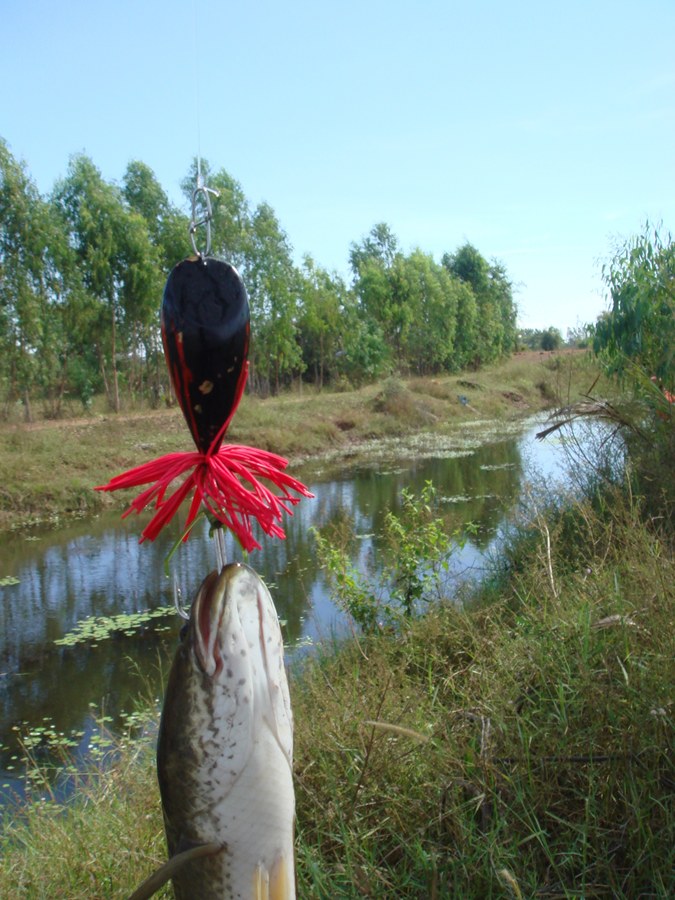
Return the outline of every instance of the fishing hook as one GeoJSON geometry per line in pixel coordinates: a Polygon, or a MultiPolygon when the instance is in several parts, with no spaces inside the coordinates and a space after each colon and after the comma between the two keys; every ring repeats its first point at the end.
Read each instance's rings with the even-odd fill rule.
{"type": "Polygon", "coordinates": [[[225,537],[223,527],[218,527],[214,529],[214,535],[218,568],[219,573],[223,569],[227,561],[227,556],[225,544],[225,537]]]}
{"type": "Polygon", "coordinates": [[[219,192],[206,186],[198,175],[197,186],[192,193],[192,219],[190,223],[189,230],[190,237],[193,249],[196,255],[202,259],[208,256],[211,250],[211,223],[213,216],[210,196],[219,197],[219,192]],[[205,226],[206,232],[206,245],[203,253],[198,247],[195,236],[198,228],[205,226]],[[198,219],[198,205],[200,197],[205,213],[198,219]]]}
{"type": "Polygon", "coordinates": [[[173,581],[173,596],[175,609],[179,616],[185,620],[189,620],[189,614],[183,606],[181,602],[180,591],[175,573],[174,572],[173,581]]]}

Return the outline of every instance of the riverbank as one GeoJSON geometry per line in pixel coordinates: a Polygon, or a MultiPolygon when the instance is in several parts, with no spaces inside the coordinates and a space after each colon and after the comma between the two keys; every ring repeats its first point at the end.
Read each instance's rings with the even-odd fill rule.
{"type": "MultiPolygon", "coordinates": [[[[562,351],[554,353],[525,352],[481,371],[433,378],[391,379],[350,392],[318,392],[308,387],[267,399],[245,396],[228,433],[228,440],[270,450],[291,459],[291,470],[307,460],[323,457],[332,461],[358,456],[359,448],[370,442],[426,432],[444,435],[482,419],[505,421],[566,403],[590,388],[597,374],[597,366],[584,351],[562,351]]],[[[0,531],[19,530],[44,523],[57,525],[65,517],[93,515],[105,508],[124,508],[134,493],[100,494],[92,489],[123,471],[162,454],[192,449],[189,433],[178,407],[158,410],[129,409],[118,415],[104,413],[66,420],[40,421],[30,425],[13,422],[0,425],[0,468],[4,478],[0,491],[0,531]]]]}
{"type": "MultiPolygon", "coordinates": [[[[667,543],[642,516],[639,502],[616,486],[561,510],[540,508],[539,519],[512,544],[504,564],[471,605],[441,604],[397,630],[365,635],[324,650],[291,672],[290,684],[295,722],[295,774],[297,809],[298,898],[467,898],[668,898],[675,892],[675,842],[673,810],[673,613],[675,606],[675,566],[667,543]]],[[[35,782],[36,799],[17,814],[0,839],[0,896],[10,898],[125,898],[166,857],[153,750],[158,707],[151,698],[141,705],[145,730],[115,741],[107,764],[80,774],[75,800],[65,805],[49,799],[48,783],[35,782]]]]}
{"type": "MultiPolygon", "coordinates": [[[[557,897],[667,898],[675,893],[675,839],[673,809],[673,614],[675,610],[675,575],[671,535],[661,534],[659,522],[645,515],[639,499],[620,484],[597,484],[565,509],[544,491],[529,525],[522,525],[478,593],[460,609],[453,601],[432,605],[425,616],[333,646],[328,644],[289,673],[295,726],[298,898],[414,898],[557,897]]],[[[0,836],[0,896],[11,898],[126,898],[166,856],[154,761],[158,703],[152,695],[141,702],[128,735],[111,739],[107,758],[73,774],[79,784],[72,802],[58,802],[37,768],[33,772],[33,794],[23,808],[13,811],[0,836]]],[[[461,405],[457,380],[444,383],[389,382],[361,393],[363,418],[351,428],[339,428],[321,452],[348,459],[373,439],[431,430],[428,421],[411,425],[422,407],[409,399],[444,391],[436,428],[460,428],[490,415],[488,402],[507,403],[512,417],[541,409],[546,391],[534,383],[541,367],[560,388],[555,406],[591,387],[593,377],[581,356],[574,363],[530,360],[520,383],[510,366],[483,374],[489,381],[461,405]],[[532,391],[527,411],[505,396],[518,383],[532,391]]],[[[356,403],[355,397],[305,395],[260,402],[259,438],[285,410],[283,433],[310,444],[296,415],[337,416],[335,403],[356,403]]],[[[109,469],[115,453],[118,469],[138,462],[139,442],[153,439],[143,426],[133,441],[97,463],[109,469]]],[[[177,418],[174,439],[184,440],[185,425],[177,418]]],[[[357,418],[354,405],[339,412],[357,418]]],[[[250,433],[232,439],[256,443],[250,433]]],[[[116,421],[116,436],[129,432],[116,421]]],[[[289,453],[299,465],[303,454],[289,453]]]]}

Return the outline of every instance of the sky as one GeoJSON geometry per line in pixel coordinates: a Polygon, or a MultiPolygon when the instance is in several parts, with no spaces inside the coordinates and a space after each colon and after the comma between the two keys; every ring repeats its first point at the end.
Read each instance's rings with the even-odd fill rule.
{"type": "Polygon", "coordinates": [[[567,0],[566,4],[521,0],[344,0],[330,4],[306,0],[230,2],[223,0],[0,0],[0,134],[44,195],[66,174],[71,155],[86,152],[107,180],[121,182],[128,163],[136,158],[150,166],[173,202],[185,205],[179,186],[196,155],[237,179],[250,203],[269,202],[288,237],[298,264],[307,253],[321,266],[349,277],[349,244],[362,240],[376,223],[386,222],[406,253],[418,247],[438,260],[469,241],[489,260],[502,263],[513,283],[520,327],[567,330],[595,320],[608,304],[600,272],[620,243],[643,230],[646,221],[661,224],[662,234],[675,229],[675,0],[567,0]]]}

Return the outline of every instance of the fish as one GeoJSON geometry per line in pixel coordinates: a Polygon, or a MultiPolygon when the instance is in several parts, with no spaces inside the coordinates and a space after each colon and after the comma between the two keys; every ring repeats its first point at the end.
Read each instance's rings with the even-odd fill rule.
{"type": "Polygon", "coordinates": [[[293,721],[279,620],[269,590],[255,571],[243,563],[230,563],[206,576],[197,593],[171,667],[160,722],[157,751],[157,773],[162,804],[169,862],[183,854],[188,861],[176,866],[171,874],[176,900],[295,900],[294,832],[295,800],[293,781],[293,721]],[[207,853],[191,857],[189,850],[202,846],[211,847],[207,853]]]}

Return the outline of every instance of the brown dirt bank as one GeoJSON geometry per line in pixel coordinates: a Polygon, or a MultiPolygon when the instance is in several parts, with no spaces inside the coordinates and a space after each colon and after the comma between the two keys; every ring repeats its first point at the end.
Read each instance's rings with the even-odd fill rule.
{"type": "MultiPolygon", "coordinates": [[[[478,371],[426,378],[391,379],[348,392],[319,392],[306,386],[278,396],[264,399],[245,395],[227,437],[231,443],[243,443],[280,453],[290,459],[292,467],[323,454],[353,456],[363,443],[426,432],[449,433],[479,419],[511,419],[566,402],[590,386],[597,370],[584,351],[560,351],[553,353],[526,352],[517,354],[499,365],[478,371]]],[[[192,449],[192,443],[179,408],[157,409],[128,409],[117,415],[109,413],[58,420],[44,420],[29,424],[6,423],[0,427],[0,531],[17,530],[69,516],[93,514],[107,507],[124,507],[133,495],[129,491],[110,496],[92,490],[118,473],[164,453],[192,449]]]]}

